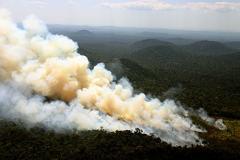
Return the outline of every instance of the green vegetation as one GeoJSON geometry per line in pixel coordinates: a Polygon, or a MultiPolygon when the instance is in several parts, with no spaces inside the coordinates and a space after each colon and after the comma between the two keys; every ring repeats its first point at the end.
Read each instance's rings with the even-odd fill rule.
{"type": "Polygon", "coordinates": [[[1,159],[15,160],[18,159],[40,159],[38,160],[47,159],[74,159],[111,160],[109,159],[126,160],[130,159],[137,160],[142,159],[171,160],[180,159],[203,160],[210,160],[214,159],[223,160],[238,160],[240,156],[239,133],[239,121],[228,121],[227,124],[231,123],[238,123],[238,126],[234,125],[235,130],[219,131],[213,128],[209,135],[205,133],[206,146],[197,146],[189,148],[183,147],[172,147],[168,144],[164,143],[160,139],[142,134],[140,130],[136,130],[134,134],[129,131],[118,131],[109,133],[103,130],[85,131],[80,132],[60,133],[57,134],[52,131],[48,131],[39,127],[28,129],[26,129],[19,124],[3,122],[0,123],[0,155],[1,159]],[[228,137],[221,138],[222,134],[231,134],[232,135],[228,137]]]}
{"type": "Polygon", "coordinates": [[[186,49],[190,50],[192,53],[204,55],[217,55],[228,54],[236,52],[236,49],[231,48],[219,42],[213,41],[208,41],[204,40],[206,41],[199,41],[192,44],[186,46],[186,49]]]}
{"type": "MultiPolygon", "coordinates": [[[[228,129],[224,131],[217,130],[198,119],[193,118],[194,122],[206,128],[208,132],[199,135],[204,139],[205,146],[197,146],[190,148],[172,147],[159,139],[142,134],[138,129],[134,134],[128,131],[118,131],[114,133],[109,133],[103,130],[88,131],[64,133],[56,133],[38,127],[27,129],[18,123],[0,121],[0,159],[80,159],[137,159],[155,159],[160,160],[173,159],[192,159],[197,160],[208,159],[229,160],[233,159],[240,160],[240,154],[240,55],[238,42],[224,43],[209,41],[201,41],[190,44],[179,45],[168,42],[162,40],[152,39],[141,40],[140,37],[111,35],[97,34],[84,30],[80,30],[79,32],[67,33],[72,38],[80,44],[80,53],[86,55],[91,62],[91,67],[100,62],[104,62],[107,68],[116,73],[117,78],[123,77],[127,77],[137,90],[161,99],[172,98],[180,102],[183,106],[197,109],[201,107],[205,109],[211,116],[218,118],[223,118],[228,129]]],[[[175,39],[180,44],[182,40],[180,37],[175,39]]]]}
{"type": "Polygon", "coordinates": [[[91,62],[95,65],[96,63],[103,62],[107,64],[107,68],[116,73],[116,69],[112,69],[109,64],[115,63],[116,61],[121,64],[121,74],[117,73],[117,77],[119,78],[123,76],[128,78],[133,84],[136,89],[148,94],[155,96],[161,99],[169,98],[173,98],[179,101],[183,104],[189,107],[198,108],[203,107],[211,116],[220,116],[232,118],[240,118],[240,57],[240,52],[236,49],[230,48],[219,42],[205,41],[197,42],[191,45],[183,46],[175,45],[171,43],[159,41],[150,39],[129,44],[124,46],[126,47],[122,50],[115,46],[111,49],[111,45],[105,48],[109,48],[103,51],[101,49],[97,50],[85,49],[83,44],[82,53],[88,56],[91,62]],[[174,96],[167,97],[162,94],[171,88],[179,86],[181,84],[182,90],[174,96]],[[205,54],[200,54],[199,52],[203,52],[199,47],[203,46],[205,54]],[[194,52],[193,50],[200,50],[198,52],[194,52]],[[220,49],[222,53],[218,54],[220,49]],[[139,46],[147,46],[145,48],[139,46]],[[192,46],[190,50],[188,46],[192,46]],[[209,52],[207,51],[209,45],[209,52]],[[218,46],[221,46],[219,50],[218,46]]]}

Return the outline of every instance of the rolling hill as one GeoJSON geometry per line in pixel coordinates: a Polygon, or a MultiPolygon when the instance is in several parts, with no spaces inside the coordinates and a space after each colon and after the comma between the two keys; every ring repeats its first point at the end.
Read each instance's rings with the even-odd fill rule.
{"type": "Polygon", "coordinates": [[[232,48],[239,49],[240,49],[240,41],[233,41],[231,42],[226,42],[225,45],[232,48]]]}
{"type": "Polygon", "coordinates": [[[143,39],[145,40],[138,41],[134,43],[133,43],[131,47],[134,49],[140,49],[148,47],[158,46],[162,45],[163,46],[174,46],[174,44],[166,41],[162,41],[157,39],[143,39]]]}
{"type": "Polygon", "coordinates": [[[198,41],[189,45],[186,45],[185,48],[189,51],[195,54],[206,55],[220,55],[233,53],[237,51],[236,49],[231,48],[227,46],[222,43],[214,41],[209,41],[205,40],[203,41],[198,41]]]}
{"type": "Polygon", "coordinates": [[[80,30],[74,33],[77,34],[80,36],[90,36],[94,35],[94,33],[89,31],[90,30],[80,30]]]}

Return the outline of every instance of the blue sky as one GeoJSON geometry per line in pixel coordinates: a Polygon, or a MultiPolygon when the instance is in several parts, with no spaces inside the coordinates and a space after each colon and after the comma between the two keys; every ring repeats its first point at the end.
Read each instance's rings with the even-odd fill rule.
{"type": "Polygon", "coordinates": [[[48,23],[53,24],[72,24],[81,25],[104,26],[118,26],[137,27],[162,28],[192,30],[210,30],[240,32],[240,0],[0,0],[0,8],[7,8],[12,14],[13,18],[18,22],[28,15],[34,14],[48,23]]]}

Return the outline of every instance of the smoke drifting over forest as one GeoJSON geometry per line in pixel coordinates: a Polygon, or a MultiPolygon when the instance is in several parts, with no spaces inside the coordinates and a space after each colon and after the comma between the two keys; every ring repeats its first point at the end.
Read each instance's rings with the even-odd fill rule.
{"type": "MultiPolygon", "coordinates": [[[[33,16],[30,16],[23,21],[22,27],[18,27],[11,18],[9,12],[5,10],[0,10],[0,78],[1,82],[0,89],[0,111],[1,117],[11,120],[19,120],[24,122],[28,126],[32,126],[40,124],[57,131],[62,131],[75,129],[79,130],[104,129],[109,131],[124,130],[134,130],[139,127],[145,134],[152,134],[173,145],[180,146],[195,144],[201,144],[201,140],[198,136],[197,132],[204,132],[204,130],[193,124],[189,115],[189,111],[178,105],[172,100],[166,100],[162,102],[157,99],[148,97],[143,93],[139,94],[135,94],[133,88],[128,80],[123,78],[118,81],[114,80],[113,74],[105,68],[104,64],[101,63],[90,69],[88,58],[77,53],[78,45],[73,41],[67,37],[60,35],[54,35],[50,33],[44,23],[33,16]]],[[[199,117],[207,118],[205,114],[199,117]]],[[[221,120],[216,123],[222,125],[221,120]]],[[[211,119],[213,125],[215,120],[211,119]]]]}

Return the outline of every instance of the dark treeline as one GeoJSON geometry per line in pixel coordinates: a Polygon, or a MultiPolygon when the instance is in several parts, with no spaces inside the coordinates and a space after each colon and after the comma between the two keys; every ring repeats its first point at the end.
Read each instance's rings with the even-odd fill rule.
{"type": "Polygon", "coordinates": [[[109,133],[103,130],[85,131],[68,134],[58,134],[38,127],[27,129],[18,124],[12,123],[1,122],[0,129],[0,157],[2,160],[31,159],[37,160],[50,159],[56,159],[61,160],[63,159],[70,160],[78,159],[107,160],[115,159],[120,160],[130,160],[128,159],[137,160],[141,159],[148,160],[152,159],[161,160],[174,160],[178,159],[191,160],[211,160],[215,159],[220,160],[239,160],[240,156],[240,145],[234,141],[224,141],[224,146],[222,141],[210,138],[205,140],[205,146],[194,146],[189,148],[185,147],[173,147],[170,145],[161,141],[160,139],[142,134],[140,130],[136,130],[133,134],[129,131],[118,131],[109,133]]]}

